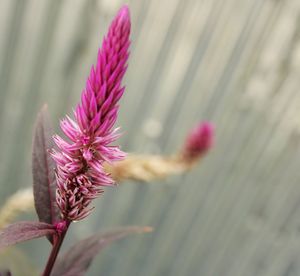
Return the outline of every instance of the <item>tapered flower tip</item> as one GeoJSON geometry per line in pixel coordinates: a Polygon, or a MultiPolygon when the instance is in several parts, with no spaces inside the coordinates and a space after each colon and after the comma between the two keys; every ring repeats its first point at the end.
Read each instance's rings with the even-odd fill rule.
{"type": "Polygon", "coordinates": [[[201,122],[203,123],[199,123],[196,127],[194,127],[188,135],[183,149],[183,154],[184,158],[191,159],[199,158],[200,157],[204,154],[213,146],[214,140],[214,127],[212,123],[208,122],[201,122]]]}
{"type": "Polygon", "coordinates": [[[126,4],[122,6],[119,11],[116,17],[117,19],[118,17],[119,22],[130,22],[130,14],[128,4],[127,6],[126,4]]]}

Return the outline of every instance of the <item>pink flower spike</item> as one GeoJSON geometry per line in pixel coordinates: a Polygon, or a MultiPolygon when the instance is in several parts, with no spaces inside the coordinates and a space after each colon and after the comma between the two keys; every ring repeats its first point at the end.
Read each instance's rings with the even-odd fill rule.
{"type": "Polygon", "coordinates": [[[67,116],[62,120],[60,125],[62,130],[67,137],[66,141],[58,135],[54,135],[54,140],[60,151],[51,150],[51,154],[57,165],[56,171],[57,187],[56,197],[57,203],[65,220],[73,221],[82,219],[89,215],[93,208],[88,207],[92,200],[97,197],[103,192],[102,187],[114,185],[114,181],[103,171],[103,162],[112,162],[122,160],[125,155],[118,147],[109,145],[117,139],[119,135],[113,128],[115,122],[117,118],[118,108],[118,102],[123,94],[125,88],[122,85],[122,79],[127,68],[127,62],[129,55],[129,48],[130,42],[129,38],[131,25],[128,5],[121,8],[109,27],[109,31],[103,40],[101,49],[99,49],[96,64],[91,68],[89,77],[86,82],[86,87],[82,90],[81,101],[74,111],[74,120],[67,116]]]}
{"type": "Polygon", "coordinates": [[[203,122],[194,127],[188,135],[186,139],[184,147],[182,153],[185,160],[187,160],[191,161],[197,159],[201,157],[213,146],[214,140],[214,126],[209,122],[203,122]]]}

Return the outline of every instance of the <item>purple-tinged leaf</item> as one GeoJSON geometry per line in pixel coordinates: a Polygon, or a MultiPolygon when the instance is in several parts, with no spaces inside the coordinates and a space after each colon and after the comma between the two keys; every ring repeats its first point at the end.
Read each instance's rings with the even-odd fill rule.
{"type": "Polygon", "coordinates": [[[0,231],[0,250],[4,248],[5,247],[13,245],[17,243],[37,238],[48,235],[52,235],[56,233],[55,226],[45,223],[41,222],[23,221],[24,222],[19,222],[9,225],[5,228],[0,231]]]}
{"type": "Polygon", "coordinates": [[[12,273],[8,270],[6,269],[2,269],[4,270],[0,270],[0,276],[12,276],[12,273]]]}
{"type": "Polygon", "coordinates": [[[54,276],[83,276],[89,267],[94,257],[105,247],[111,243],[115,241],[123,238],[130,234],[137,233],[142,233],[151,232],[153,228],[147,227],[136,227],[124,227],[111,231],[105,233],[101,233],[95,234],[79,242],[75,245],[70,248],[65,254],[58,259],[54,267],[54,269],[51,275],[54,276]]]}
{"type": "Polygon", "coordinates": [[[45,104],[40,112],[39,112],[34,133],[33,146],[32,163],[33,185],[35,208],[41,222],[52,224],[60,220],[60,213],[56,201],[55,196],[56,182],[54,168],[55,168],[55,164],[48,151],[54,147],[52,136],[53,132],[47,110],[47,106],[45,104]]]}

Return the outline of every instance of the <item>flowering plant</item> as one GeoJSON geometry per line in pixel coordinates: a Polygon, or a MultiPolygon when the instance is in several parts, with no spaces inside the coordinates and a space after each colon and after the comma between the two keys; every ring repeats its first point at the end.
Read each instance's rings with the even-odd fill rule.
{"type": "Polygon", "coordinates": [[[113,186],[116,180],[127,178],[148,181],[158,177],[163,177],[174,170],[182,170],[190,167],[212,146],[213,128],[209,123],[200,124],[189,134],[182,150],[178,155],[168,158],[155,157],[140,159],[129,158],[123,161],[125,154],[116,146],[110,144],[119,138],[118,129],[114,129],[118,111],[118,102],[126,89],[122,85],[122,79],[126,71],[129,54],[131,21],[128,7],[123,5],[112,22],[99,50],[96,64],[92,67],[84,89],[81,95],[81,100],[74,111],[74,119],[69,116],[60,121],[60,125],[65,137],[52,134],[52,129],[45,105],[38,116],[34,136],[32,162],[34,205],[39,219],[38,222],[27,221],[19,222],[9,225],[0,232],[0,249],[20,242],[45,236],[53,246],[42,275],[84,275],[95,255],[106,245],[131,233],[139,233],[152,231],[150,227],[125,227],[103,234],[96,234],[82,241],[78,242],[61,257],[57,258],[63,241],[72,222],[84,219],[92,212],[91,202],[103,193],[103,188],[107,186],[113,186]],[[139,168],[138,174],[133,167],[139,168]],[[154,168],[160,167],[160,171],[154,168]]]}

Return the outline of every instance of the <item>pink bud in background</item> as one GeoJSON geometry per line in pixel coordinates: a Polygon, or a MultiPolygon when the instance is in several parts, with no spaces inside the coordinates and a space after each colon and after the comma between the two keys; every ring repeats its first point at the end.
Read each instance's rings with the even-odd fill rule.
{"type": "Polygon", "coordinates": [[[125,88],[121,84],[122,79],[126,71],[130,42],[129,37],[131,24],[130,19],[129,10],[127,6],[123,6],[119,11],[117,15],[112,22],[107,35],[104,39],[101,48],[98,53],[96,66],[92,66],[85,88],[82,93],[81,98],[81,102],[74,111],[74,120],[67,116],[66,118],[61,121],[61,129],[68,138],[68,142],[58,135],[54,135],[54,140],[60,151],[52,150],[52,156],[57,165],[56,173],[57,179],[57,188],[56,199],[64,218],[68,220],[80,220],[87,216],[92,210],[89,205],[93,199],[97,197],[103,192],[102,187],[115,184],[109,174],[105,173],[103,166],[104,161],[109,162],[118,161],[124,158],[125,154],[118,147],[109,145],[116,140],[119,136],[116,129],[112,129],[117,118],[118,108],[117,104],[124,92],[125,88]]]}
{"type": "Polygon", "coordinates": [[[207,122],[201,122],[203,123],[199,123],[196,127],[194,127],[188,135],[186,139],[184,147],[182,153],[184,159],[188,161],[192,161],[201,157],[213,146],[214,140],[214,127],[211,123],[207,122]]]}

